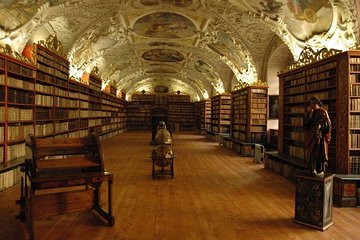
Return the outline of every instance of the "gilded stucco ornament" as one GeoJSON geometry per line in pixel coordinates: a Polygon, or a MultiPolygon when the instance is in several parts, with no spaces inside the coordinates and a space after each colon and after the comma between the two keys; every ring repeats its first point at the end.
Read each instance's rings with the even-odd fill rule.
{"type": "Polygon", "coordinates": [[[284,72],[296,69],[297,68],[313,63],[340,53],[343,51],[339,50],[333,49],[328,49],[324,48],[318,51],[313,50],[311,47],[306,47],[302,52],[300,55],[298,60],[294,63],[288,66],[286,70],[284,70],[284,72]]]}
{"type": "Polygon", "coordinates": [[[5,44],[5,46],[0,45],[0,53],[4,54],[17,59],[30,64],[34,65],[35,63],[30,61],[28,58],[26,58],[17,52],[13,50],[11,46],[9,44],[5,44]]]}
{"type": "Polygon", "coordinates": [[[50,35],[45,39],[47,40],[41,40],[37,43],[42,46],[43,46],[48,49],[60,55],[65,57],[64,49],[62,44],[58,39],[56,35],[50,35]]]}

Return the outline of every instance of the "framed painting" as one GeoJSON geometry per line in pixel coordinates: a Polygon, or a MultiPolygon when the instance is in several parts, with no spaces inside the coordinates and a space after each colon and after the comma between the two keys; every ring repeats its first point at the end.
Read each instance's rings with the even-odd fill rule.
{"type": "Polygon", "coordinates": [[[279,117],[279,96],[277,95],[269,95],[269,119],[278,119],[279,117]]]}

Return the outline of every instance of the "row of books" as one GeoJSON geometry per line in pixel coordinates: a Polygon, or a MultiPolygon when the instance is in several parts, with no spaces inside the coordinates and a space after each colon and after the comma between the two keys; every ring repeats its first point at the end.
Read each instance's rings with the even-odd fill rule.
{"type": "Polygon", "coordinates": [[[360,174],[360,156],[350,156],[350,174],[360,174]]]}
{"type": "Polygon", "coordinates": [[[62,65],[63,66],[68,68],[69,64],[68,60],[64,59],[65,58],[60,57],[52,52],[48,51],[46,51],[43,47],[39,46],[38,45],[36,49],[37,57],[40,56],[41,56],[45,57],[62,65]]]}
{"type": "Polygon", "coordinates": [[[53,68],[55,68],[61,71],[66,73],[69,72],[69,64],[59,64],[62,62],[57,60],[59,59],[55,59],[52,57],[49,58],[38,54],[37,57],[38,64],[39,63],[45,64],[53,68]]]}
{"type": "Polygon", "coordinates": [[[285,117],[284,120],[284,124],[289,124],[299,126],[301,126],[302,128],[303,124],[303,117],[285,117]]]}
{"type": "Polygon", "coordinates": [[[297,85],[304,84],[305,82],[305,77],[300,77],[302,78],[295,78],[284,82],[284,88],[291,86],[295,86],[297,85]]]}
{"type": "Polygon", "coordinates": [[[360,65],[355,64],[351,64],[350,67],[350,71],[356,72],[360,71],[360,65]]]}
{"type": "Polygon", "coordinates": [[[7,101],[10,103],[24,104],[28,104],[29,105],[33,104],[34,99],[34,95],[33,92],[21,91],[22,90],[12,89],[8,89],[8,97],[7,101]]]}
{"type": "MultiPolygon", "coordinates": [[[[52,76],[55,76],[64,80],[68,80],[68,73],[65,73],[57,69],[55,69],[52,67],[44,65],[38,63],[37,66],[38,70],[39,70],[45,73],[50,75],[51,77],[52,82],[53,81],[56,80],[52,78],[52,76]]],[[[48,77],[43,78],[45,79],[40,78],[40,80],[50,80],[50,78],[48,77]]],[[[49,83],[51,83],[50,81],[49,83]]]]}
{"type": "MultiPolygon", "coordinates": [[[[8,107],[8,120],[9,122],[28,121],[32,121],[33,119],[33,109],[21,108],[8,107]]],[[[4,108],[5,107],[0,107],[0,119],[4,119],[1,115],[5,113],[4,108]]]]}
{"type": "Polygon", "coordinates": [[[350,144],[350,148],[356,149],[360,149],[360,133],[350,133],[349,138],[350,144]]]}
{"type": "Polygon", "coordinates": [[[291,87],[284,88],[284,94],[287,95],[292,94],[296,94],[303,93],[305,90],[305,86],[303,83],[302,85],[298,85],[291,87]]]}
{"type": "Polygon", "coordinates": [[[292,145],[287,145],[287,150],[285,147],[284,152],[290,156],[297,157],[303,159],[305,158],[305,151],[304,147],[292,145]]]}
{"type": "Polygon", "coordinates": [[[335,77],[325,80],[312,83],[308,84],[306,84],[306,91],[313,91],[322,89],[332,87],[336,88],[336,77],[335,77]]]}
{"type": "MultiPolygon", "coordinates": [[[[11,170],[0,174],[0,191],[2,191],[19,183],[21,174],[20,172],[20,168],[16,168],[11,170]]],[[[3,154],[3,152],[0,147],[0,161],[2,160],[1,158],[3,154]]]]}
{"type": "Polygon", "coordinates": [[[349,119],[350,127],[350,128],[355,129],[359,129],[360,127],[360,115],[350,115],[349,119]]]}
{"type": "Polygon", "coordinates": [[[0,125],[0,143],[2,143],[6,140],[4,138],[5,134],[4,130],[5,130],[4,126],[0,125]]]}
{"type": "Polygon", "coordinates": [[[251,119],[250,122],[252,124],[258,125],[261,124],[266,125],[267,123],[267,119],[251,119]]]}
{"type": "Polygon", "coordinates": [[[350,101],[350,110],[353,111],[360,111],[360,98],[351,98],[350,101]]]}
{"type": "Polygon", "coordinates": [[[350,95],[353,96],[360,96],[360,85],[358,85],[352,84],[350,88],[350,95]]]}
{"type": "Polygon", "coordinates": [[[45,85],[37,83],[36,85],[35,83],[35,89],[37,92],[46,93],[52,95],[53,93],[53,86],[49,85],[45,85]]]}
{"type": "MultiPolygon", "coordinates": [[[[9,87],[13,87],[20,88],[26,90],[33,91],[35,85],[33,81],[28,81],[22,80],[12,77],[8,76],[8,85],[9,87]]],[[[6,75],[0,75],[0,84],[5,84],[5,81],[4,76],[6,75]],[[1,79],[2,78],[4,79],[1,79]]]]}
{"type": "Polygon", "coordinates": [[[251,126],[250,131],[253,132],[266,132],[266,126],[251,126]]]}
{"type": "MultiPolygon", "coordinates": [[[[251,113],[254,114],[260,114],[258,113],[263,114],[267,114],[267,108],[251,108],[251,113]]],[[[262,117],[264,117],[263,115],[262,117]]]]}
{"type": "Polygon", "coordinates": [[[321,72],[331,70],[336,70],[337,64],[337,62],[335,61],[331,62],[325,64],[322,64],[322,65],[311,68],[310,67],[307,71],[306,69],[306,74],[309,75],[315,74],[321,72]]]}
{"type": "Polygon", "coordinates": [[[360,57],[352,56],[350,58],[350,63],[360,63],[360,57]]]}
{"type": "Polygon", "coordinates": [[[246,140],[246,133],[237,131],[233,131],[235,132],[232,132],[232,138],[233,138],[240,141],[245,142],[246,140]]]}
{"type": "Polygon", "coordinates": [[[34,134],[34,127],[33,125],[29,125],[11,126],[12,125],[8,126],[8,141],[12,141],[25,139],[29,134],[34,134]]]}
{"type": "Polygon", "coordinates": [[[25,76],[29,78],[35,78],[36,74],[36,72],[35,70],[11,61],[8,61],[8,71],[17,74],[21,74],[19,75],[25,76]]]}
{"type": "Polygon", "coordinates": [[[246,125],[234,124],[233,124],[232,128],[233,126],[233,130],[247,131],[246,130],[246,125]]]}
{"type": "Polygon", "coordinates": [[[322,72],[309,76],[306,77],[306,81],[309,82],[317,81],[322,79],[331,78],[329,77],[334,78],[336,78],[336,68],[334,68],[327,71],[323,72],[322,72]]]}
{"type": "Polygon", "coordinates": [[[304,140],[304,132],[302,128],[293,128],[289,129],[288,128],[285,132],[284,130],[284,137],[287,138],[288,138],[295,141],[303,142],[304,140]]]}
{"type": "Polygon", "coordinates": [[[8,149],[7,154],[8,154],[7,158],[10,160],[27,156],[31,156],[30,149],[27,147],[26,146],[25,142],[22,142],[22,143],[11,145],[8,146],[8,149]]]}

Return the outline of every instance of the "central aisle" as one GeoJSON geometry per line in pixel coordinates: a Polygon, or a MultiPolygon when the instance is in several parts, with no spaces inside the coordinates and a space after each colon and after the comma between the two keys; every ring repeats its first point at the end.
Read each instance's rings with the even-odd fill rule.
{"type": "MultiPolygon", "coordinates": [[[[110,240],[229,240],[237,239],[248,240],[284,240],[297,239],[301,240],[328,239],[357,239],[360,235],[360,209],[352,208],[334,208],[334,225],[324,232],[293,223],[294,209],[294,183],[264,168],[262,164],[253,163],[252,158],[245,158],[213,142],[208,141],[204,136],[189,133],[173,134],[175,159],[174,169],[175,175],[173,180],[169,176],[152,179],[151,173],[152,167],[150,156],[152,148],[150,144],[151,132],[128,132],[102,142],[105,158],[105,167],[114,174],[113,209],[116,220],[114,227],[108,227],[91,213],[84,212],[57,216],[36,222],[35,229],[37,239],[110,240]]],[[[20,236],[11,228],[22,225],[11,215],[3,215],[3,224],[0,228],[0,239],[15,239],[7,236],[20,236]],[[9,227],[4,234],[4,219],[9,227]]],[[[18,187],[0,193],[2,199],[13,199],[18,193],[18,187]]],[[[6,204],[0,204],[4,212],[15,212],[18,207],[11,201],[11,209],[4,211],[6,204]]]]}

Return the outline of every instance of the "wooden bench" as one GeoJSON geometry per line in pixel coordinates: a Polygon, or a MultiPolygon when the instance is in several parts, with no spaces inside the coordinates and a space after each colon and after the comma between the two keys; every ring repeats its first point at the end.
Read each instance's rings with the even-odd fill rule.
{"type": "Polygon", "coordinates": [[[96,211],[110,226],[114,226],[114,218],[112,214],[112,188],[113,174],[104,169],[103,155],[100,142],[96,135],[92,135],[82,138],[70,138],[48,139],[31,136],[32,159],[27,159],[23,167],[24,175],[21,180],[21,196],[18,202],[21,207],[19,218],[25,222],[31,239],[34,239],[34,221],[42,218],[60,214],[80,211],[84,211],[92,209],[96,211]],[[108,201],[108,206],[106,211],[100,207],[100,187],[102,182],[108,182],[108,188],[107,193],[108,201]],[[50,188],[52,191],[45,191],[50,188]]]}

